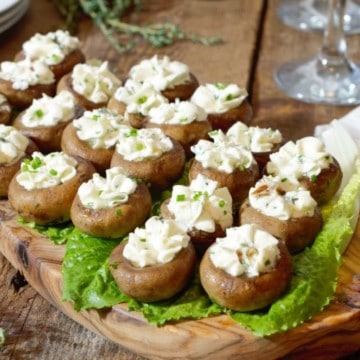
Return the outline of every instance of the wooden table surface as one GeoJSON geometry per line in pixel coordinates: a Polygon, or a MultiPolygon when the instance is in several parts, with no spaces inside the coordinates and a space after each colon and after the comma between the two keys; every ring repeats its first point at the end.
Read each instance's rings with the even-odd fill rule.
{"type": "MultiPolygon", "coordinates": [[[[314,125],[326,123],[347,113],[352,108],[306,104],[290,99],[277,89],[272,79],[273,71],[283,62],[294,58],[314,56],[321,43],[321,35],[304,33],[288,28],[279,21],[276,14],[279,1],[251,0],[182,0],[155,0],[146,2],[142,13],[131,13],[127,20],[136,23],[145,23],[159,21],[170,21],[178,24],[187,31],[209,36],[220,36],[226,41],[223,45],[208,47],[187,42],[179,42],[169,47],[157,50],[142,42],[131,52],[120,55],[113,50],[99,32],[85,19],[80,25],[79,35],[84,52],[88,58],[108,59],[118,75],[124,77],[131,66],[140,60],[156,54],[165,55],[188,64],[201,83],[210,82],[237,82],[248,89],[254,112],[252,124],[277,128],[290,140],[313,134],[314,125]]],[[[0,348],[0,359],[143,359],[137,355],[87,330],[68,318],[36,293],[31,286],[22,284],[15,268],[0,254],[0,327],[6,330],[6,344],[0,348]]],[[[28,12],[18,24],[0,36],[0,61],[12,59],[22,43],[35,33],[52,31],[63,26],[63,22],[50,1],[42,0],[32,0],[28,12]]],[[[352,59],[360,61],[360,34],[348,37],[348,53],[352,59]]]]}

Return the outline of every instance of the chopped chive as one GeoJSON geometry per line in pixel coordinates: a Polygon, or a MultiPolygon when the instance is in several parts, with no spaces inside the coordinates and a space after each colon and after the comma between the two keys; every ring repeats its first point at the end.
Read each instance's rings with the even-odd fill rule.
{"type": "Polygon", "coordinates": [[[317,176],[315,175],[311,175],[310,180],[312,182],[316,182],[317,180],[317,176]]]}
{"type": "Polygon", "coordinates": [[[176,198],[177,203],[178,202],[185,201],[186,199],[186,198],[185,194],[178,194],[176,198]]]}
{"type": "Polygon", "coordinates": [[[42,109],[37,109],[35,112],[35,116],[39,118],[42,118],[44,115],[44,113],[42,109]]]}

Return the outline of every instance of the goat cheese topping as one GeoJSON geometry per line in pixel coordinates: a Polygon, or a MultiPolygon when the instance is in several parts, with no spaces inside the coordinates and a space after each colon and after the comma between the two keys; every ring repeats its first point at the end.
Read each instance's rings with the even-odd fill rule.
{"type": "Polygon", "coordinates": [[[232,84],[218,83],[212,84],[208,83],[200,86],[196,89],[191,98],[192,102],[205,109],[208,114],[215,113],[223,113],[240,105],[248,95],[246,89],[240,87],[236,84],[232,84]]]}
{"type": "Polygon", "coordinates": [[[114,94],[114,98],[122,103],[126,104],[126,112],[132,114],[140,114],[144,116],[148,115],[151,109],[159,106],[164,103],[168,102],[167,98],[162,95],[160,91],[156,90],[151,84],[146,82],[142,83],[129,79],[123,86],[118,88],[114,94]]]}
{"type": "Polygon", "coordinates": [[[47,65],[40,61],[33,61],[33,62],[28,59],[26,59],[19,61],[15,62],[9,61],[5,61],[0,64],[0,78],[4,80],[12,83],[12,88],[18,90],[25,90],[30,86],[51,84],[55,82],[54,74],[47,65]]]}
{"type": "Polygon", "coordinates": [[[241,226],[226,229],[226,237],[216,239],[215,243],[210,246],[210,258],[214,266],[225,271],[229,274],[235,277],[240,276],[255,277],[272,270],[276,265],[280,257],[280,252],[278,246],[279,241],[277,239],[254,224],[246,224],[241,226]]]}
{"type": "Polygon", "coordinates": [[[62,184],[71,179],[76,175],[77,171],[76,169],[77,163],[76,159],[62,152],[55,152],[45,155],[39,152],[34,152],[32,155],[32,159],[25,159],[21,165],[21,171],[16,177],[17,182],[27,190],[40,189],[48,188],[62,184]]]}
{"type": "Polygon", "coordinates": [[[97,103],[107,102],[121,84],[121,81],[109,70],[107,60],[99,65],[85,64],[76,64],[72,72],[72,85],[75,91],[90,101],[97,103]]]}
{"type": "Polygon", "coordinates": [[[216,224],[220,225],[223,230],[232,225],[233,220],[232,213],[232,199],[227,187],[217,188],[217,182],[206,178],[200,174],[190,184],[190,186],[177,185],[173,186],[172,193],[168,206],[169,211],[174,215],[175,221],[187,230],[196,229],[210,233],[214,232],[216,228],[216,224]]]}
{"type": "Polygon", "coordinates": [[[126,124],[123,116],[116,114],[105,108],[100,108],[90,111],[85,111],[83,116],[73,121],[73,124],[76,130],[76,133],[80,140],[84,141],[93,149],[108,149],[114,147],[118,139],[120,129],[124,128],[128,129],[128,125],[126,124]]]}
{"type": "Polygon", "coordinates": [[[322,169],[328,168],[333,162],[332,156],[326,151],[323,143],[317,138],[309,136],[298,140],[295,143],[291,141],[288,142],[280,148],[277,152],[270,155],[270,160],[266,166],[267,173],[273,175],[277,175],[282,178],[286,178],[296,183],[301,177],[308,177],[310,180],[315,182],[322,169]]]}
{"type": "Polygon", "coordinates": [[[41,99],[34,99],[31,106],[25,110],[22,118],[22,122],[25,126],[30,128],[43,126],[48,127],[55,126],[60,123],[70,121],[74,117],[75,111],[75,101],[73,95],[67,91],[63,91],[54,97],[50,97],[44,93],[41,99]]]}
{"type": "Polygon", "coordinates": [[[40,60],[44,62],[48,65],[54,65],[62,62],[67,55],[79,47],[79,42],[78,38],[71,36],[68,31],[61,30],[57,30],[57,31],[44,34],[37,33],[24,43],[22,48],[26,58],[30,59],[32,61],[36,60],[40,60]]]}
{"type": "Polygon", "coordinates": [[[129,196],[134,193],[137,187],[137,183],[126,175],[124,171],[121,167],[113,167],[106,170],[106,178],[102,177],[97,173],[93,174],[92,179],[85,183],[84,183],[79,187],[78,192],[79,198],[83,206],[92,209],[101,209],[112,208],[124,203],[128,202],[129,196]]]}
{"type": "Polygon", "coordinates": [[[191,147],[191,151],[195,154],[195,159],[200,162],[204,168],[210,168],[230,174],[231,173],[238,169],[242,170],[250,168],[255,162],[254,158],[251,152],[244,147],[231,142],[220,130],[208,134],[214,141],[203,140],[199,140],[199,142],[191,147]]]}
{"type": "Polygon", "coordinates": [[[309,191],[294,184],[284,178],[268,176],[264,176],[249,191],[249,200],[250,204],[253,208],[266,215],[282,220],[287,220],[293,218],[298,218],[308,216],[313,216],[317,203],[312,197],[309,191]]]}
{"type": "Polygon", "coordinates": [[[189,101],[178,101],[178,100],[172,103],[165,103],[157,107],[150,110],[149,115],[149,122],[159,124],[173,124],[186,125],[196,121],[204,121],[208,118],[205,110],[194,104],[189,101]]]}
{"type": "Polygon", "coordinates": [[[236,143],[244,146],[252,152],[256,153],[263,152],[267,152],[271,151],[274,147],[282,141],[282,136],[279,130],[274,130],[270,128],[250,127],[239,121],[233,125],[229,128],[226,134],[230,139],[236,143]]]}
{"type": "Polygon", "coordinates": [[[172,88],[177,85],[186,83],[190,81],[190,76],[189,67],[185,64],[178,61],[171,61],[169,57],[165,56],[160,58],[156,55],[151,58],[143,60],[138,64],[134,65],[129,72],[129,77],[134,80],[140,82],[148,82],[152,84],[154,88],[160,91],[164,90],[168,88],[172,88]]]}
{"type": "Polygon", "coordinates": [[[141,161],[151,159],[155,159],[159,157],[164,153],[169,151],[173,148],[173,144],[170,138],[163,133],[160,129],[154,128],[144,128],[142,129],[126,129],[120,131],[119,140],[116,145],[116,151],[128,161],[141,161]]]}
{"type": "Polygon", "coordinates": [[[28,138],[23,135],[15,128],[11,126],[7,126],[0,123],[0,165],[6,165],[11,163],[17,161],[18,158],[24,154],[29,142],[28,138]]]}
{"type": "Polygon", "coordinates": [[[188,246],[190,239],[189,235],[174,221],[169,219],[162,219],[158,217],[150,217],[146,222],[144,228],[136,228],[133,232],[129,233],[129,239],[123,250],[123,256],[131,262],[134,266],[144,268],[142,267],[160,264],[166,264],[173,260],[180,251],[188,246]]]}

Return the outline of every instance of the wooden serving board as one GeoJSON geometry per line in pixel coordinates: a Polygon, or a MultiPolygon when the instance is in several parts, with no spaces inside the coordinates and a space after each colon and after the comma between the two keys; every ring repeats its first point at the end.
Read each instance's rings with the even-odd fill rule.
{"type": "Polygon", "coordinates": [[[101,335],[139,354],[152,359],[250,359],[277,359],[283,357],[294,359],[302,359],[305,355],[315,359],[333,359],[360,349],[360,226],[358,226],[355,234],[344,256],[344,264],[340,267],[338,286],[335,298],[327,308],[308,322],[286,333],[266,338],[257,338],[237,324],[230,317],[224,315],[198,320],[183,321],[159,327],[148,324],[141,314],[134,312],[127,312],[125,305],[118,305],[106,310],[94,310],[79,312],[74,311],[71,302],[62,302],[62,286],[61,265],[65,250],[64,246],[54,245],[49,239],[30,229],[19,224],[16,220],[16,215],[12,210],[7,201],[0,201],[0,250],[16,269],[23,273],[28,282],[48,301],[70,317],[88,329],[101,335]]]}

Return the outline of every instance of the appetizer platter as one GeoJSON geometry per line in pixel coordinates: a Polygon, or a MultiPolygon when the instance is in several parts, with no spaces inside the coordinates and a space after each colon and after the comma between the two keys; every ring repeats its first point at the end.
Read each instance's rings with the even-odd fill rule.
{"type": "MultiPolygon", "coordinates": [[[[12,165],[16,159],[16,174],[7,175],[0,205],[0,250],[42,296],[80,324],[148,358],[174,358],[173,351],[177,349],[177,357],[212,359],[238,357],[251,359],[258,358],[266,351],[270,358],[321,353],[336,354],[340,344],[356,351],[360,338],[359,278],[356,257],[360,252],[359,236],[354,217],[359,189],[357,163],[348,183],[342,184],[343,176],[341,165],[326,150],[323,143],[313,136],[290,143],[278,136],[276,129],[256,129],[246,125],[252,117],[246,91],[235,84],[200,84],[185,64],[156,56],[141,62],[130,70],[124,83],[109,70],[105,61],[86,62],[74,41],[67,39],[69,67],[57,67],[59,54],[48,61],[31,52],[34,36],[15,62],[7,62],[0,71],[0,89],[10,104],[21,111],[12,123],[7,117],[2,128],[5,143],[16,138],[15,156],[7,153],[12,165]],[[324,277],[324,284],[318,295],[319,273],[332,259],[336,263],[324,277]],[[268,139],[271,148],[251,148],[252,138],[268,139]],[[168,71],[169,89],[157,78],[162,66],[168,71]],[[77,271],[86,279],[87,270],[90,278],[72,288],[77,271]],[[101,265],[94,274],[92,261],[99,255],[103,256],[101,265]],[[307,289],[311,293],[293,304],[294,298],[307,289]],[[295,168],[284,163],[286,157],[298,160],[295,168]],[[65,117],[66,109],[58,110],[63,103],[70,104],[70,115],[65,117]],[[175,242],[157,249],[156,241],[170,242],[172,238],[175,242]],[[329,204],[330,212],[320,212],[318,205],[329,204]],[[42,134],[51,127],[55,132],[44,140],[42,134]],[[113,187],[122,189],[116,198],[108,189],[113,187]],[[74,252],[74,245],[88,247],[85,252],[74,252]],[[20,79],[13,75],[20,70],[29,76],[20,79]],[[156,69],[153,82],[143,79],[156,69]],[[49,124],[37,120],[52,117],[55,123],[49,124]],[[310,261],[319,261],[319,272],[310,270],[315,267],[310,261]],[[310,164],[306,176],[298,169],[310,164]],[[292,222],[294,227],[283,221],[284,217],[292,222]],[[199,299],[206,302],[197,309],[199,299]],[[342,255],[345,261],[338,270],[342,255]]],[[[54,43],[62,43],[64,34],[57,32],[48,35],[54,43]]]]}

